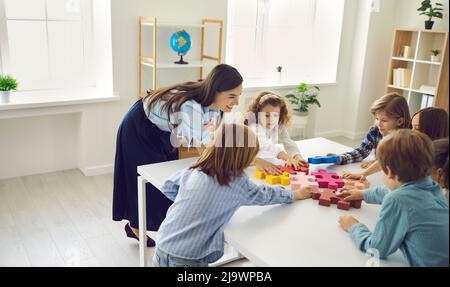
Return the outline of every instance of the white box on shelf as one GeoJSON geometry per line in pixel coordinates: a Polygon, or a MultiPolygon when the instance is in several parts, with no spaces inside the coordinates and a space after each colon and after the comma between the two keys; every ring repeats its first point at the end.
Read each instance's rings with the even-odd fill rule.
{"type": "Polygon", "coordinates": [[[426,94],[429,94],[434,95],[436,92],[436,87],[429,85],[421,85],[419,90],[421,91],[419,92],[422,92],[426,94]]]}

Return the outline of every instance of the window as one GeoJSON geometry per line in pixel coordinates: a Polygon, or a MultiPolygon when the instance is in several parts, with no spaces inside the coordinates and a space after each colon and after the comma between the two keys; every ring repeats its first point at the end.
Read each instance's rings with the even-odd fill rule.
{"type": "Polygon", "coordinates": [[[294,85],[300,82],[317,83],[334,83],[336,79],[344,6],[344,0],[228,0],[228,21],[226,62],[236,67],[243,75],[248,86],[269,85],[294,85]],[[282,67],[281,74],[277,70],[278,65],[282,67]]]}
{"type": "Polygon", "coordinates": [[[105,24],[106,15],[110,18],[110,1],[84,0],[0,0],[0,45],[1,65],[0,69],[3,74],[11,74],[18,79],[21,91],[28,91],[57,89],[90,88],[98,86],[100,80],[104,80],[106,57],[111,55],[110,38],[110,22],[108,28],[105,24]],[[109,46],[109,50],[104,50],[99,54],[99,48],[105,48],[109,46]]]}

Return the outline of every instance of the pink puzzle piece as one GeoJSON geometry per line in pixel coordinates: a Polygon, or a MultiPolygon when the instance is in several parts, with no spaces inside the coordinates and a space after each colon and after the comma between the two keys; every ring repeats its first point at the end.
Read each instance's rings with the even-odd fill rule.
{"type": "Polygon", "coordinates": [[[320,188],[327,188],[335,190],[344,186],[344,182],[341,178],[337,173],[330,173],[325,170],[319,170],[318,172],[314,172],[310,175],[315,176],[320,188]]]}
{"type": "Polygon", "coordinates": [[[290,179],[291,181],[291,189],[294,190],[302,188],[306,186],[307,186],[311,187],[314,192],[319,190],[319,185],[316,181],[315,177],[313,176],[306,175],[305,173],[301,172],[295,175],[291,175],[290,179]]]}
{"type": "Polygon", "coordinates": [[[344,184],[344,188],[351,188],[355,189],[362,190],[366,189],[370,187],[370,183],[366,178],[366,180],[362,182],[358,180],[344,179],[343,178],[344,184]]]}
{"type": "Polygon", "coordinates": [[[337,204],[337,209],[349,210],[350,207],[358,208],[362,208],[361,207],[362,200],[352,201],[344,201],[343,196],[339,196],[335,194],[335,190],[327,189],[322,192],[313,192],[311,197],[315,200],[319,200],[319,205],[325,206],[329,206],[332,204],[337,204]]]}

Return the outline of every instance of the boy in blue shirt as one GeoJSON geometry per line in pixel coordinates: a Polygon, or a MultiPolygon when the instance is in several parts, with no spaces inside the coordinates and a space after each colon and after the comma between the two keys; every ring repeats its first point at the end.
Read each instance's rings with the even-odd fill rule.
{"type": "Polygon", "coordinates": [[[377,150],[377,159],[383,171],[383,178],[388,188],[378,187],[363,191],[351,190],[345,190],[341,193],[347,195],[346,200],[363,200],[368,203],[382,204],[378,221],[372,233],[365,225],[350,216],[343,216],[339,218],[339,222],[343,229],[349,232],[350,236],[360,250],[376,249],[381,259],[387,257],[399,248],[407,259],[411,266],[449,266],[449,205],[442,193],[440,186],[430,178],[433,167],[434,151],[432,142],[426,135],[416,131],[406,130],[399,130],[386,137],[381,141],[377,150]]]}

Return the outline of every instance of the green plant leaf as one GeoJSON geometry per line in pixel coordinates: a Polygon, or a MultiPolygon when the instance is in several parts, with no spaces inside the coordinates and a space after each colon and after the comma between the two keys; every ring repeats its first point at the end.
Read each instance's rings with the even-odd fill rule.
{"type": "Polygon", "coordinates": [[[6,76],[1,76],[0,74],[0,91],[3,91],[16,90],[18,85],[17,81],[15,79],[8,75],[6,76]]]}

